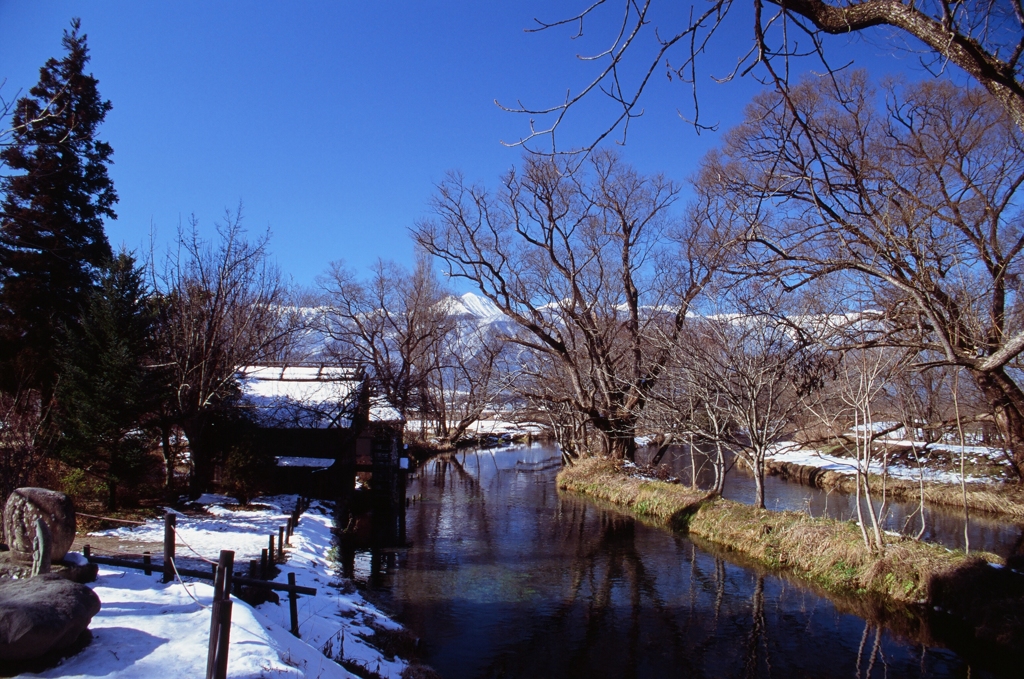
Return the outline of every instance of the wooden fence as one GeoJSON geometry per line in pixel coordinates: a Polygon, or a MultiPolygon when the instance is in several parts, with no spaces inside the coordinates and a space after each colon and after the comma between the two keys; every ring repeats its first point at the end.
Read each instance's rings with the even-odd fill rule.
{"type": "Polygon", "coordinates": [[[226,679],[232,603],[231,592],[243,586],[286,592],[289,598],[290,630],[294,636],[299,637],[297,600],[299,595],[315,596],[317,592],[315,588],[296,585],[294,572],[288,573],[288,584],[268,581],[275,563],[284,561],[286,544],[290,546],[291,536],[309,502],[300,498],[286,525],[279,527],[277,535],[270,534],[267,548],[262,550],[260,561],[252,560],[249,565],[249,577],[234,575],[234,550],[221,550],[218,563],[212,563],[208,571],[177,566],[175,556],[176,514],[169,512],[164,517],[164,553],[161,561],[154,563],[149,552],[143,553],[141,561],[92,554],[90,545],[83,546],[83,554],[90,563],[141,570],[148,576],[156,570],[162,571],[162,580],[165,584],[183,576],[213,581],[214,588],[206,679],[226,679]]]}

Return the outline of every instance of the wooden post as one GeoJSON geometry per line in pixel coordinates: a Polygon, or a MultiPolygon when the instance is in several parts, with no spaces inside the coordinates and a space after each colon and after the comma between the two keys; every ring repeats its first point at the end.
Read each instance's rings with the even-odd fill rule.
{"type": "Polygon", "coordinates": [[[152,575],[151,562],[151,553],[148,551],[143,552],[143,557],[144,573],[148,576],[152,575]]]}
{"type": "Polygon", "coordinates": [[[215,604],[221,607],[220,628],[215,669],[215,679],[227,679],[227,672],[228,656],[230,637],[230,630],[231,616],[233,603],[228,598],[215,604]]]}
{"type": "Polygon", "coordinates": [[[83,546],[82,552],[84,557],[88,560],[91,558],[91,549],[90,545],[87,544],[83,546]]]}
{"type": "Polygon", "coordinates": [[[170,512],[165,515],[163,578],[164,583],[171,582],[174,578],[175,538],[176,515],[170,512]]]}
{"type": "Polygon", "coordinates": [[[249,566],[248,577],[255,579],[259,579],[259,561],[254,559],[249,561],[249,566]]]}
{"type": "Polygon", "coordinates": [[[219,560],[217,567],[217,574],[220,578],[222,582],[222,588],[221,593],[223,599],[230,599],[230,593],[232,588],[234,551],[230,550],[221,550],[219,560]]]}
{"type": "Polygon", "coordinates": [[[260,579],[268,579],[268,554],[265,548],[261,551],[260,574],[260,579]]]}
{"type": "Polygon", "coordinates": [[[208,657],[207,664],[206,679],[214,679],[215,675],[217,644],[219,640],[219,634],[220,616],[223,609],[219,606],[220,601],[216,599],[216,588],[215,590],[215,600],[211,608],[211,623],[209,640],[208,645],[208,657]]]}
{"type": "Polygon", "coordinates": [[[211,624],[209,640],[207,670],[206,675],[207,679],[226,679],[227,656],[230,630],[231,607],[230,592],[233,567],[234,551],[222,550],[215,571],[213,603],[211,614],[211,624]]]}
{"type": "Polygon", "coordinates": [[[279,561],[283,561],[284,557],[285,530],[285,526],[279,526],[278,543],[278,557],[279,561]]]}
{"type": "Polygon", "coordinates": [[[292,518],[289,516],[286,528],[286,540],[288,545],[290,546],[290,539],[292,535],[292,518]]]}
{"type": "MultiPolygon", "coordinates": [[[[291,628],[291,632],[296,638],[300,637],[298,625],[297,602],[298,594],[293,590],[289,592],[289,604],[291,628]]],[[[296,585],[294,572],[288,572],[288,584],[292,586],[296,585]]]]}
{"type": "Polygon", "coordinates": [[[275,537],[271,534],[269,537],[269,544],[268,551],[269,559],[268,563],[272,566],[275,561],[275,537]]]}

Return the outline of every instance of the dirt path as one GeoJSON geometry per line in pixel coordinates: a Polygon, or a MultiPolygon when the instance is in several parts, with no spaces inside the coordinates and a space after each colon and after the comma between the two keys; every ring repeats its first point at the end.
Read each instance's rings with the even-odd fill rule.
{"type": "Polygon", "coordinates": [[[104,536],[84,535],[78,534],[75,538],[70,551],[81,552],[84,545],[88,544],[93,552],[98,555],[117,556],[127,558],[131,556],[141,556],[144,551],[148,551],[155,556],[163,556],[163,547],[162,543],[146,541],[127,540],[112,536],[104,536]]]}

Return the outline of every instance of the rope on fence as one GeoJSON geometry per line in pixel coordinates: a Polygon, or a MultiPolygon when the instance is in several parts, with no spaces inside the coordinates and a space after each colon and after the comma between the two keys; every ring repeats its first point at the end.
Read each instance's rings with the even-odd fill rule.
{"type": "Polygon", "coordinates": [[[175,526],[174,531],[176,541],[180,541],[183,545],[201,560],[211,565],[215,565],[219,562],[208,559],[205,557],[196,550],[186,541],[182,537],[182,536],[175,526]]]}
{"type": "Polygon", "coordinates": [[[81,512],[76,512],[76,515],[84,517],[102,520],[137,525],[146,525],[146,522],[122,519],[92,515],[81,512]]]}
{"type": "Polygon", "coordinates": [[[179,584],[181,584],[186,593],[203,609],[208,609],[210,606],[203,605],[189,589],[182,579],[176,568],[175,559],[171,558],[170,562],[176,578],[179,584]]]}
{"type": "Polygon", "coordinates": [[[99,547],[91,546],[91,551],[99,553],[102,555],[108,555],[113,557],[129,559],[137,558],[141,559],[144,555],[143,553],[133,553],[107,550],[99,547]]]}

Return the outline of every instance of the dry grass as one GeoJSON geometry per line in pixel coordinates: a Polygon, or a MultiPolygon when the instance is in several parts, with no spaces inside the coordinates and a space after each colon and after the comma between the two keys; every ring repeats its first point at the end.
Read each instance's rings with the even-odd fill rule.
{"type": "MultiPolygon", "coordinates": [[[[858,527],[852,523],[812,517],[797,512],[772,512],[721,499],[711,499],[678,485],[638,479],[622,473],[614,463],[606,460],[587,460],[562,472],[558,478],[559,488],[588,495],[627,508],[637,515],[692,534],[753,559],[769,567],[785,569],[835,592],[869,592],[899,603],[919,603],[928,599],[928,583],[935,577],[952,571],[972,560],[960,551],[951,552],[942,546],[894,537],[882,553],[874,553],[864,546],[858,527]]],[[[989,560],[1000,561],[995,555],[985,555],[989,560]]]]}
{"type": "Polygon", "coordinates": [[[560,488],[580,493],[626,507],[639,516],[681,529],[685,527],[685,517],[694,512],[707,500],[706,494],[693,491],[683,486],[660,481],[646,481],[624,474],[614,462],[603,458],[592,458],[579,461],[576,465],[564,469],[558,476],[558,484],[560,488]]]}

